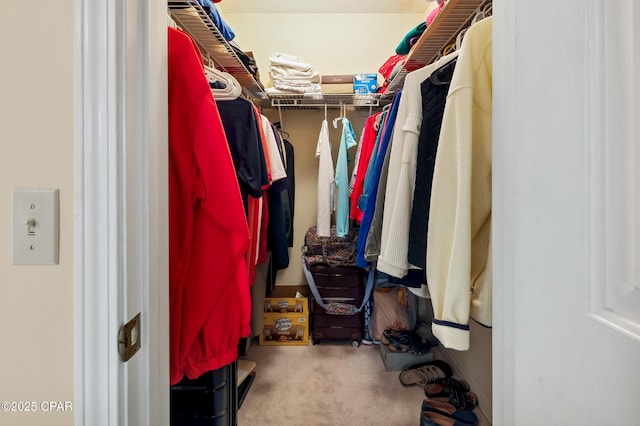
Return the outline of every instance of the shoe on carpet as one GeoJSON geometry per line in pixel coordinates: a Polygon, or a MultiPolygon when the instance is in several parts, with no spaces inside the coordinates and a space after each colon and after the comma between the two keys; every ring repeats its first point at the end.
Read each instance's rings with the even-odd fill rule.
{"type": "Polygon", "coordinates": [[[429,399],[425,399],[422,404],[422,413],[428,412],[442,415],[451,418],[451,419],[464,424],[476,425],[478,421],[476,414],[470,410],[459,409],[451,404],[437,401],[429,399]]]}
{"type": "Polygon", "coordinates": [[[448,416],[441,414],[429,411],[425,411],[421,413],[420,426],[476,426],[478,423],[468,423],[460,421],[448,416]]]}
{"type": "Polygon", "coordinates": [[[471,410],[477,406],[477,397],[474,392],[471,392],[468,384],[465,380],[450,378],[438,379],[434,382],[424,385],[425,394],[429,399],[452,404],[457,408],[465,410],[471,410]]]}
{"type": "Polygon", "coordinates": [[[445,361],[439,360],[430,361],[414,365],[403,371],[399,375],[399,379],[402,385],[407,386],[416,385],[423,386],[441,379],[450,378],[452,375],[452,369],[445,361]]]}

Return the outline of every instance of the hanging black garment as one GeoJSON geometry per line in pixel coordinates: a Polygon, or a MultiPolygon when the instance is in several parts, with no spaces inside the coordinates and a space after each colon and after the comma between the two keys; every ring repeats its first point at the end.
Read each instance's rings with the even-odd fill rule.
{"type": "Polygon", "coordinates": [[[285,215],[287,238],[287,243],[288,247],[293,247],[294,224],[293,226],[295,203],[295,176],[294,153],[294,149],[292,144],[287,139],[283,139],[283,142],[285,150],[286,166],[286,171],[289,185],[283,194],[286,198],[284,207],[285,215]]]}
{"type": "Polygon", "coordinates": [[[257,198],[262,197],[262,188],[268,184],[268,173],[258,125],[253,104],[243,97],[233,100],[216,101],[216,103],[225,132],[236,171],[245,209],[247,213],[247,195],[257,198]]]}
{"type": "Polygon", "coordinates": [[[421,89],[423,113],[418,143],[416,176],[413,203],[411,214],[408,248],[408,260],[411,264],[424,269],[426,268],[426,245],[432,184],[438,143],[448,91],[455,68],[456,61],[455,59],[433,72],[431,76],[421,83],[421,89]]]}
{"type": "MultiPolygon", "coordinates": [[[[267,246],[269,251],[271,251],[272,266],[276,270],[287,268],[289,264],[289,257],[287,235],[287,223],[285,209],[286,192],[289,186],[288,170],[286,177],[273,183],[267,191],[267,198],[269,213],[269,222],[267,232],[267,246]]],[[[280,157],[284,164],[286,164],[284,153],[282,147],[280,135],[275,127],[271,124],[271,129],[276,139],[280,157]]]]}

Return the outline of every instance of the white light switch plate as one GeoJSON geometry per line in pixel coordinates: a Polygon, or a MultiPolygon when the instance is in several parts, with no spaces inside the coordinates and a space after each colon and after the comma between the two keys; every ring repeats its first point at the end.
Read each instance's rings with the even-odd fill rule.
{"type": "Polygon", "coordinates": [[[13,265],[42,265],[59,263],[59,189],[14,189],[13,194],[13,216],[12,220],[13,236],[13,265]]]}

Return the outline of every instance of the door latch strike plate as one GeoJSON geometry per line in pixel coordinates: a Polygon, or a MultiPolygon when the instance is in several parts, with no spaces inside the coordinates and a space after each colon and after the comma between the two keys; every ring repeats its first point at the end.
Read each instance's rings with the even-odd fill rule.
{"type": "Polygon", "coordinates": [[[122,326],[119,332],[119,342],[118,349],[120,358],[122,362],[126,362],[130,359],[137,353],[141,346],[140,325],[140,312],[134,318],[122,326]]]}

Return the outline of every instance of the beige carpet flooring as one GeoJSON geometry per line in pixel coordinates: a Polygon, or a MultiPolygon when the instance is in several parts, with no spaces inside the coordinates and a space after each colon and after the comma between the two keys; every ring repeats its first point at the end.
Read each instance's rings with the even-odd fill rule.
{"type": "Polygon", "coordinates": [[[264,346],[252,345],[244,358],[256,362],[256,378],[238,414],[238,426],[297,426],[374,425],[419,426],[421,404],[424,397],[423,390],[418,386],[404,387],[398,380],[399,371],[386,371],[377,346],[352,347],[349,342],[337,343],[324,342],[314,346],[264,346]]]}

